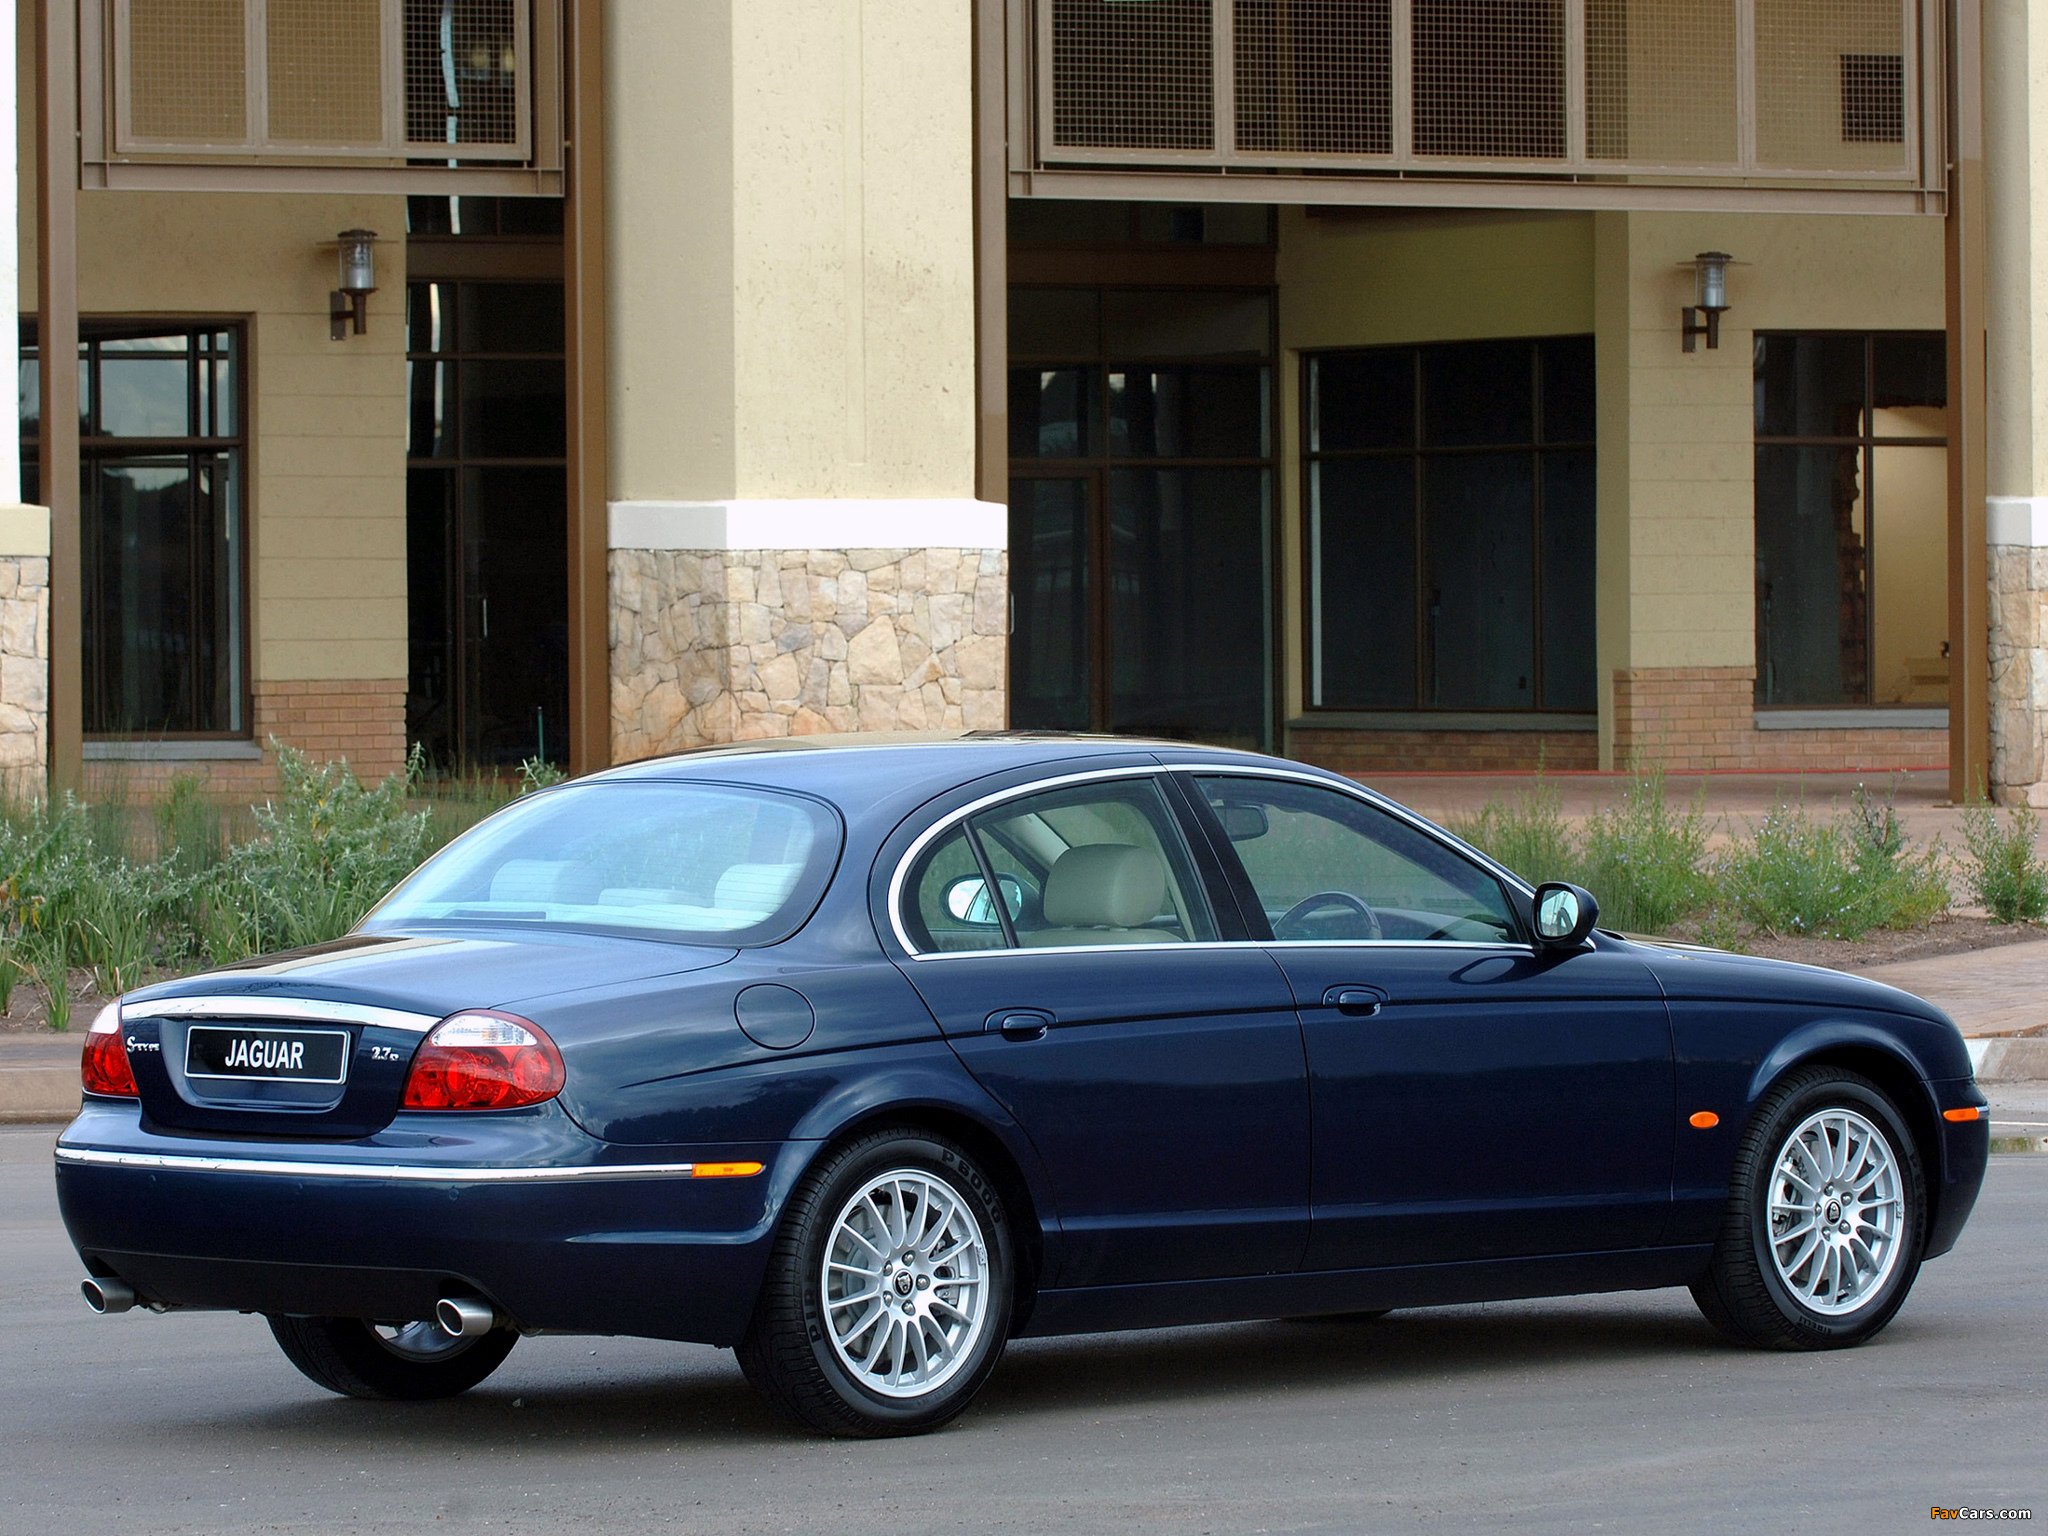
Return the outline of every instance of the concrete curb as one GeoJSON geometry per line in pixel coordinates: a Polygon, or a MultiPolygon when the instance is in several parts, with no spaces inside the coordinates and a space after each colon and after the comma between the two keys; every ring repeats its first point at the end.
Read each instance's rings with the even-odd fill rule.
{"type": "Polygon", "coordinates": [[[1973,1068],[1980,1082],[2010,1082],[2048,1079],[2048,1038],[1989,1037],[1967,1041],[1973,1068]]]}

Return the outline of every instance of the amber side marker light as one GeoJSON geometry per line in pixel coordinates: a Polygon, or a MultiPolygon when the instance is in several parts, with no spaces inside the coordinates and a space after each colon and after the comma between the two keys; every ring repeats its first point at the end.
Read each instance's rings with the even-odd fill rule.
{"type": "Polygon", "coordinates": [[[1943,1110],[1944,1119],[1951,1122],[1964,1123],[1976,1121],[1983,1117],[1983,1108],[1976,1106],[1962,1107],[1943,1110]]]}
{"type": "Polygon", "coordinates": [[[705,1163],[695,1164],[691,1171],[691,1178],[742,1178],[755,1176],[762,1172],[764,1164],[754,1161],[705,1163]]]}
{"type": "Polygon", "coordinates": [[[1694,1128],[1703,1130],[1715,1128],[1719,1123],[1720,1117],[1713,1111],[1701,1110],[1689,1116],[1688,1123],[1694,1128]]]}

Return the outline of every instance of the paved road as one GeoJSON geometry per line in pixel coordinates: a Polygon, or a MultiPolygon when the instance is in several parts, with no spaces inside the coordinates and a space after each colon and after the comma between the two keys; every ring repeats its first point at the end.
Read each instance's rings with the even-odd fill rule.
{"type": "Polygon", "coordinates": [[[626,1340],[551,1338],[524,1341],[495,1378],[465,1400],[421,1407],[348,1402],[319,1393],[284,1364],[260,1321],[230,1316],[92,1318],[75,1296],[76,1266],[53,1210],[45,1131],[0,1131],[0,1533],[34,1533],[575,1530],[744,1533],[1183,1532],[1457,1530],[1513,1522],[1519,1531],[1786,1530],[1863,1533],[1928,1529],[1931,1505],[2027,1506],[2048,1521],[2048,1320],[2041,1261],[2048,1220],[2048,1156],[2000,1157],[1960,1251],[1926,1269],[1906,1310],[1875,1346],[1826,1356],[1760,1355],[1722,1347],[1678,1292],[1400,1313],[1379,1325],[1278,1323],[1017,1345],[980,1403],[947,1433],[923,1440],[846,1445],[787,1432],[754,1401],[726,1353],[626,1340]]]}

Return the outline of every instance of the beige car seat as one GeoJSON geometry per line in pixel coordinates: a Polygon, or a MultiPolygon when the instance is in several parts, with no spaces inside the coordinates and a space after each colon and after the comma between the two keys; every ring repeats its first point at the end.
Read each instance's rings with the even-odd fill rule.
{"type": "Polygon", "coordinates": [[[1029,947],[1181,942],[1181,935],[1146,926],[1161,915],[1166,891],[1166,870],[1159,856],[1151,850],[1124,844],[1090,844],[1071,847],[1056,859],[1046,879],[1043,902],[1046,929],[1018,934],[1020,944],[1029,947]]]}

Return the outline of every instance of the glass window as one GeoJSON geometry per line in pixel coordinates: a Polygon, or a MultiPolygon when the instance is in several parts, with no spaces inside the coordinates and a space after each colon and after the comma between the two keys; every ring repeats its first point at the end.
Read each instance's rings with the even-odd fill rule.
{"type": "Polygon", "coordinates": [[[1309,436],[1304,468],[1311,575],[1310,707],[1336,709],[1592,710],[1595,706],[1592,600],[1594,569],[1594,359],[1589,337],[1480,342],[1309,355],[1304,362],[1309,436]]]}
{"type": "Polygon", "coordinates": [[[794,795],[724,786],[630,783],[581,784],[520,801],[458,838],[399,887],[363,924],[370,931],[462,923],[620,931],[638,937],[745,944],[777,942],[802,924],[822,894],[837,856],[840,834],[836,819],[822,804],[794,795]]]}
{"type": "MultiPolygon", "coordinates": [[[[196,326],[92,319],[81,322],[80,391],[83,726],[88,735],[170,737],[246,734],[244,547],[246,520],[241,328],[217,323],[196,326]]],[[[24,496],[41,496],[36,440],[40,419],[40,388],[33,330],[23,340],[21,396],[24,496]]]]}
{"type": "MultiPolygon", "coordinates": [[[[995,908],[973,849],[963,829],[955,829],[925,850],[911,870],[907,884],[910,895],[905,926],[914,946],[921,952],[953,953],[1006,948],[1001,916],[995,908]]],[[[1021,899],[1011,899],[1012,916],[1021,909],[1021,899]]],[[[1008,882],[998,877],[1007,898],[1012,894],[1008,882]]]]}
{"type": "Polygon", "coordinates": [[[1754,355],[1757,436],[1755,466],[1757,665],[1755,697],[1759,706],[1942,706],[1948,701],[1945,340],[1938,334],[1758,335],[1754,355]]]}
{"type": "Polygon", "coordinates": [[[1490,873],[1428,834],[1350,795],[1305,784],[1236,776],[1205,776],[1196,780],[1246,874],[1274,939],[1279,942],[1398,941],[1519,942],[1520,928],[1502,886],[1490,873]]]}
{"type": "Polygon", "coordinates": [[[1173,943],[1215,940],[1216,932],[1192,864],[1157,785],[1142,779],[1091,783],[1030,796],[980,814],[969,823],[1010,903],[1017,942],[1025,948],[1173,943]]]}

